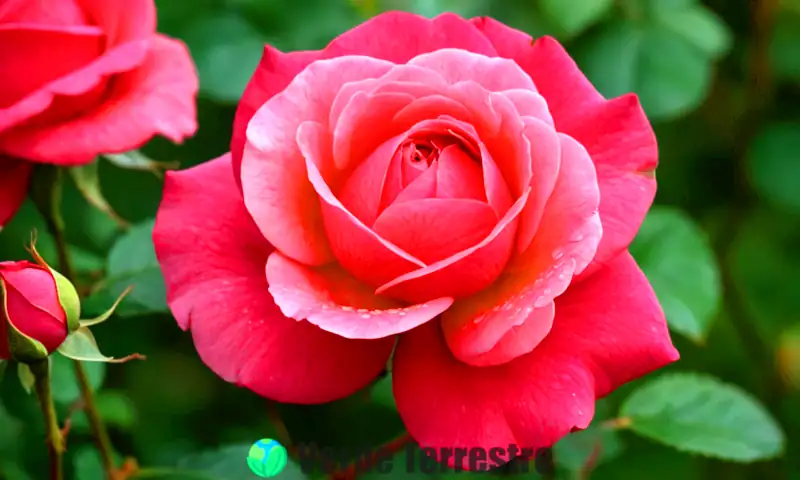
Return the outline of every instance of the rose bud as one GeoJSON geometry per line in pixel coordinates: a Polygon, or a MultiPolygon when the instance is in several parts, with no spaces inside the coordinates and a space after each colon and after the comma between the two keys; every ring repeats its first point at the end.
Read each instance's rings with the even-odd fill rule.
{"type": "Polygon", "coordinates": [[[43,263],[37,264],[26,261],[0,262],[0,321],[0,359],[12,359],[25,363],[36,361],[45,358],[60,346],[71,332],[78,328],[79,318],[79,300],[75,288],[66,278],[43,263]]]}

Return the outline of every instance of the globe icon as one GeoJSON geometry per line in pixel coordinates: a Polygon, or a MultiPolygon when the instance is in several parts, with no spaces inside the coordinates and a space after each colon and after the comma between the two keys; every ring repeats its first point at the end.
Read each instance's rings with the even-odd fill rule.
{"type": "Polygon", "coordinates": [[[286,467],[288,459],[287,450],[279,443],[272,439],[261,439],[253,444],[249,451],[247,459],[248,466],[255,475],[264,478],[268,478],[276,476],[286,467]]]}

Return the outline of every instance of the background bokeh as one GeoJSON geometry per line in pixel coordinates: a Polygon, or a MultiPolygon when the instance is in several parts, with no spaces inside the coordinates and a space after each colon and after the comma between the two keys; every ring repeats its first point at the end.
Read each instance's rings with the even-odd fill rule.
{"type": "MultiPolygon", "coordinates": [[[[160,31],[186,41],[197,65],[201,82],[198,135],[179,147],[157,138],[141,151],[151,159],[188,167],[227,152],[236,104],[267,42],[283,50],[319,49],[338,34],[384,10],[403,9],[430,16],[449,10],[467,17],[487,14],[535,36],[550,34],[561,40],[599,90],[609,98],[634,90],[655,127],[660,145],[657,202],[631,249],[654,286],[666,312],[682,360],[651,377],[677,372],[700,372],[744,389],[776,419],[786,436],[783,457],[745,464],[685,453],[629,432],[595,428],[565,440],[554,449],[558,479],[589,479],[599,480],[746,479],[800,479],[800,182],[800,0],[352,0],[157,0],[160,31]]],[[[392,402],[388,378],[354,397],[327,405],[308,407],[270,405],[254,394],[221,381],[204,366],[192,348],[191,335],[182,333],[166,309],[163,284],[149,235],[162,192],[158,172],[121,169],[119,163],[145,165],[133,157],[101,160],[99,171],[103,197],[124,223],[91,206],[72,183],[65,193],[66,236],[75,256],[88,311],[106,307],[129,283],[137,286],[114,319],[94,329],[103,353],[119,357],[137,351],[149,358],[118,365],[87,364],[119,456],[133,456],[146,470],[141,478],[228,480],[251,479],[242,455],[254,440],[275,435],[273,419],[280,415],[296,441],[312,440],[329,445],[380,444],[400,434],[403,428],[392,402]]],[[[0,480],[37,480],[45,478],[43,428],[34,399],[25,394],[9,370],[0,386],[0,480]]],[[[53,373],[60,417],[73,414],[67,459],[68,479],[99,480],[103,477],[79,406],[70,362],[56,355],[53,373]]],[[[28,258],[24,248],[33,227],[39,231],[39,246],[46,258],[55,260],[53,243],[30,201],[0,235],[0,259],[28,258]]],[[[598,405],[598,423],[613,417],[639,381],[614,393],[598,405]]],[[[703,415],[738,422],[736,407],[721,401],[703,415]]],[[[767,423],[752,425],[750,441],[777,442],[767,423]]],[[[687,434],[687,426],[677,423],[675,436],[687,434]]],[[[391,478],[407,478],[398,471],[391,478]]]]}

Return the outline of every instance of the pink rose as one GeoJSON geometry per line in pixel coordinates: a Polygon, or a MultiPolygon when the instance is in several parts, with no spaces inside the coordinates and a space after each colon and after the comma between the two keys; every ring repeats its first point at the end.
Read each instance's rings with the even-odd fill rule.
{"type": "Polygon", "coordinates": [[[182,43],[156,33],[156,14],[153,0],[3,0],[0,4],[0,227],[13,214],[21,202],[32,166],[13,159],[64,165],[89,164],[98,154],[121,152],[138,148],[157,133],[177,142],[196,131],[195,99],[198,81],[189,53],[182,43]]]}
{"type": "Polygon", "coordinates": [[[391,369],[398,410],[413,438],[425,447],[549,446],[574,429],[586,428],[593,417],[595,399],[678,358],[654,293],[627,250],[654,198],[657,151],[655,136],[634,94],[607,101],[594,89],[556,40],[544,37],[537,40],[486,17],[468,21],[449,13],[431,20],[407,13],[385,13],[340,36],[322,51],[282,53],[269,46],[242,99],[236,119],[231,154],[168,178],[153,238],[167,282],[169,303],[182,329],[191,329],[200,358],[224,379],[281,402],[316,403],[342,398],[369,384],[384,367],[398,339],[391,369]]]}

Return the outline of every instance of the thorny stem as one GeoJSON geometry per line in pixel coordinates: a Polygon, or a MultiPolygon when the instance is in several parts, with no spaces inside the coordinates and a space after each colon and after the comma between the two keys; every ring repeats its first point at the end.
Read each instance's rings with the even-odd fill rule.
{"type": "Polygon", "coordinates": [[[50,472],[49,476],[50,480],[63,480],[63,454],[65,450],[65,443],[59,426],[51,391],[50,380],[50,372],[49,359],[45,359],[28,365],[35,379],[35,388],[45,423],[47,439],[48,454],[50,462],[50,472]]]}

